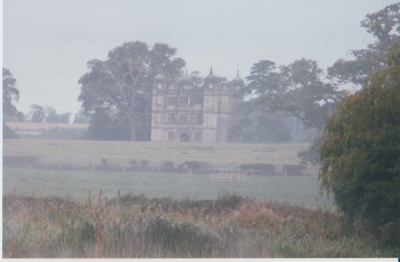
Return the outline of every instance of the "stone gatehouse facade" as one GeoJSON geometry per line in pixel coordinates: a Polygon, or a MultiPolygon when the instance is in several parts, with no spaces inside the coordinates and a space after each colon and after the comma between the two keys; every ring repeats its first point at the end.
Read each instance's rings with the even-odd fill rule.
{"type": "Polygon", "coordinates": [[[182,79],[177,87],[171,84],[167,85],[165,76],[159,72],[154,79],[152,101],[151,141],[192,142],[205,142],[218,143],[241,142],[241,137],[235,137],[229,136],[229,129],[238,123],[241,115],[234,112],[234,107],[243,101],[243,96],[239,90],[244,86],[244,82],[240,77],[238,72],[236,77],[227,85],[221,87],[218,83],[218,78],[214,76],[211,68],[210,73],[204,80],[204,84],[202,88],[195,88],[193,83],[187,74],[182,79]]]}

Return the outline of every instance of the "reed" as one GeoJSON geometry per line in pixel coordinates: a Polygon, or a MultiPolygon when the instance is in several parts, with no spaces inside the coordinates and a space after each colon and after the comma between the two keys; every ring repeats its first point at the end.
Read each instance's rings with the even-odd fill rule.
{"type": "Polygon", "coordinates": [[[221,195],[217,200],[204,200],[160,198],[149,199],[144,195],[122,195],[118,192],[115,198],[107,200],[102,190],[97,195],[88,190],[86,201],[75,202],[56,197],[36,197],[20,194],[10,193],[3,196],[3,258],[37,258],[41,257],[56,258],[221,258],[229,257],[240,258],[267,257],[398,257],[400,250],[393,249],[387,250],[379,247],[367,233],[344,236],[342,232],[343,222],[339,216],[328,209],[310,210],[306,208],[293,206],[288,203],[281,203],[270,201],[261,201],[234,195],[221,195]]]}

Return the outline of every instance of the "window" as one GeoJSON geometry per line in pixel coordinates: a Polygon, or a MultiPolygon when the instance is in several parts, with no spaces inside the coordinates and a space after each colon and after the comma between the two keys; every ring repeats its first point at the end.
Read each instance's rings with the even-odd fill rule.
{"type": "Polygon", "coordinates": [[[156,115],[156,122],[160,123],[161,121],[161,115],[162,114],[158,113],[156,115]]]}
{"type": "Polygon", "coordinates": [[[214,85],[213,87],[213,84],[210,83],[209,85],[209,89],[213,89],[214,85]]]}
{"type": "Polygon", "coordinates": [[[188,120],[188,115],[186,114],[181,114],[180,117],[180,123],[186,123],[188,120]]]}
{"type": "Polygon", "coordinates": [[[176,105],[177,98],[175,97],[169,97],[168,101],[168,105],[176,105]]]}
{"type": "Polygon", "coordinates": [[[180,97],[179,102],[180,105],[182,106],[190,104],[190,98],[188,97],[180,97]]]}
{"type": "Polygon", "coordinates": [[[173,141],[174,139],[174,132],[168,132],[168,139],[169,141],[173,141]]]}
{"type": "Polygon", "coordinates": [[[203,114],[197,114],[196,117],[196,124],[202,124],[203,122],[203,114]]]}
{"type": "Polygon", "coordinates": [[[195,97],[194,100],[194,104],[197,105],[202,105],[203,103],[203,98],[201,97],[195,97]]]}
{"type": "Polygon", "coordinates": [[[239,91],[240,87],[241,86],[236,86],[236,91],[239,91]]]}
{"type": "Polygon", "coordinates": [[[157,84],[157,89],[161,90],[162,88],[162,84],[160,83],[157,84]]]}
{"type": "Polygon", "coordinates": [[[195,141],[201,141],[201,132],[195,132],[195,141]]]}
{"type": "Polygon", "coordinates": [[[174,123],[175,121],[175,117],[174,113],[169,113],[168,116],[168,122],[170,123],[174,123]]]}
{"type": "Polygon", "coordinates": [[[162,97],[157,97],[156,100],[156,104],[158,105],[162,105],[162,97]]]}

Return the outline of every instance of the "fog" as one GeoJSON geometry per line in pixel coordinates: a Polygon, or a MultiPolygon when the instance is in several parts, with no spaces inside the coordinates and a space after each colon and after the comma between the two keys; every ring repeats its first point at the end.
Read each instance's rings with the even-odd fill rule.
{"type": "Polygon", "coordinates": [[[31,104],[54,106],[58,112],[67,112],[76,113],[80,108],[77,98],[80,92],[79,78],[87,72],[86,63],[91,59],[104,60],[110,50],[126,42],[142,41],[151,46],[155,43],[166,43],[179,50],[178,56],[183,58],[189,71],[199,71],[205,77],[212,66],[216,75],[230,79],[235,77],[238,68],[243,78],[249,75],[251,66],[260,60],[272,60],[278,65],[286,65],[304,57],[318,61],[322,69],[331,66],[338,58],[346,58],[348,50],[364,48],[374,39],[359,25],[367,13],[371,13],[395,1],[241,1],[52,1],[4,0],[3,5],[3,67],[9,69],[17,80],[17,86],[21,95],[17,106],[20,111],[27,113],[31,104]]]}
{"type": "Polygon", "coordinates": [[[3,0],[2,5],[3,126],[2,131],[2,258],[252,258],[399,257],[400,213],[399,178],[400,146],[400,89],[398,82],[400,71],[400,4],[394,1],[240,0],[140,0],[3,0]]]}

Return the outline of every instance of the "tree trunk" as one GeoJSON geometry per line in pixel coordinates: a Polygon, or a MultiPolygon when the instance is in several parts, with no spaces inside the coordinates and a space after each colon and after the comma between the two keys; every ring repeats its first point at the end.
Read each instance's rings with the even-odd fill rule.
{"type": "Polygon", "coordinates": [[[135,123],[133,119],[131,117],[130,121],[130,125],[131,135],[130,141],[136,141],[136,136],[135,123]]]}
{"type": "Polygon", "coordinates": [[[129,117],[130,122],[131,136],[130,140],[132,141],[136,141],[136,134],[134,114],[135,112],[134,107],[135,101],[134,86],[132,86],[131,92],[131,96],[130,113],[130,119],[129,117]]]}

